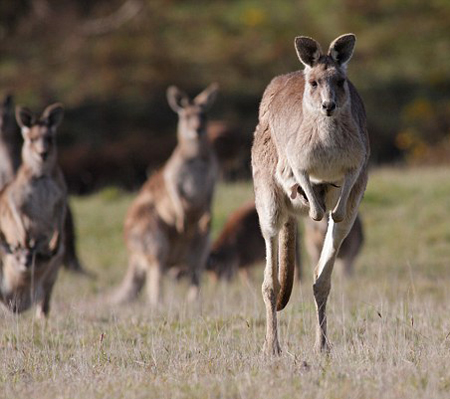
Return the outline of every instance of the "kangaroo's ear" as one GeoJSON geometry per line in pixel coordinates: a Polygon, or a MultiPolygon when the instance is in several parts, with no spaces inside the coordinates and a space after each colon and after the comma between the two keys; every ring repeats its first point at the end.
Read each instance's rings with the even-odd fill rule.
{"type": "Polygon", "coordinates": [[[185,107],[190,104],[189,103],[189,97],[182,91],[175,86],[170,86],[167,90],[167,99],[169,104],[172,109],[173,110],[178,113],[179,112],[185,107]]]}
{"type": "Polygon", "coordinates": [[[219,89],[219,85],[216,83],[212,83],[203,91],[195,97],[194,102],[196,104],[200,106],[205,110],[209,109],[214,102],[216,98],[219,89]]]}
{"type": "Polygon", "coordinates": [[[3,103],[3,112],[6,113],[13,113],[13,96],[8,94],[8,95],[5,96],[3,103]]]}
{"type": "Polygon", "coordinates": [[[56,103],[47,107],[44,111],[41,118],[44,122],[45,121],[49,128],[55,128],[59,126],[63,119],[64,113],[64,109],[61,103],[56,103]]]}
{"type": "Polygon", "coordinates": [[[33,113],[27,108],[18,106],[17,108],[16,106],[16,113],[15,111],[16,120],[18,124],[22,130],[31,128],[31,127],[34,123],[35,125],[36,119],[33,113]]]}
{"type": "Polygon", "coordinates": [[[345,34],[335,39],[330,45],[328,55],[341,66],[345,67],[351,58],[352,57],[356,41],[356,35],[349,33],[351,34],[345,34]]]}
{"type": "Polygon", "coordinates": [[[312,67],[317,63],[322,54],[321,48],[318,42],[311,38],[302,36],[295,38],[295,46],[298,57],[305,66],[312,67]]]}

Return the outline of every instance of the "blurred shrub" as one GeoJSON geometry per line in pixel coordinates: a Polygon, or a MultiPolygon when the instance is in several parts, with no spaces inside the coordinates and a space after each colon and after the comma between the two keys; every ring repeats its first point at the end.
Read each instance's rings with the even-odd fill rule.
{"type": "Polygon", "coordinates": [[[424,98],[417,98],[404,107],[401,117],[402,129],[398,134],[396,138],[396,144],[404,153],[407,160],[412,163],[431,163],[435,164],[442,163],[450,163],[450,100],[442,100],[434,101],[424,98]]]}
{"type": "MultiPolygon", "coordinates": [[[[355,32],[358,38],[355,54],[349,66],[349,75],[359,90],[366,104],[374,163],[397,161],[404,157],[418,162],[425,150],[435,146],[449,134],[446,108],[450,100],[450,2],[442,0],[378,0],[369,2],[360,0],[259,0],[73,0],[19,0],[0,2],[0,91],[15,93],[19,103],[41,110],[48,102],[59,100],[66,105],[67,113],[60,137],[62,159],[75,180],[77,173],[87,182],[81,192],[103,184],[120,184],[133,187],[146,176],[147,166],[158,163],[175,131],[176,117],[166,104],[165,91],[168,85],[177,84],[190,94],[195,94],[212,81],[220,82],[221,94],[212,110],[212,116],[238,127],[243,137],[242,149],[249,153],[252,133],[257,120],[258,104],[265,87],[274,76],[301,68],[293,47],[293,37],[300,35],[312,36],[321,42],[325,52],[328,42],[344,32],[355,32]],[[77,159],[89,160],[89,167],[81,170],[77,159]]],[[[248,155],[241,160],[241,169],[248,169],[248,155]]]]}

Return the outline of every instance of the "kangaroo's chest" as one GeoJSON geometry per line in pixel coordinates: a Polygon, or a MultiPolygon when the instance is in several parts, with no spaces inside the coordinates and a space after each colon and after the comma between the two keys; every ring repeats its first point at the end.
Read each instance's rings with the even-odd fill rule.
{"type": "Polygon", "coordinates": [[[181,166],[178,177],[178,185],[181,197],[186,201],[190,203],[194,203],[203,202],[205,198],[209,198],[213,189],[215,170],[215,165],[208,159],[194,158],[187,161],[181,166]]]}
{"type": "Polygon", "coordinates": [[[363,161],[364,157],[364,148],[361,136],[356,126],[348,123],[335,123],[326,121],[322,123],[320,120],[303,127],[303,131],[299,133],[297,142],[295,146],[294,155],[299,166],[308,173],[312,181],[325,182],[334,182],[340,180],[348,171],[359,167],[363,161]]]}
{"type": "Polygon", "coordinates": [[[32,180],[30,184],[24,187],[19,200],[19,209],[26,227],[31,227],[40,226],[40,228],[54,225],[54,218],[57,211],[57,207],[62,206],[63,192],[57,183],[51,178],[44,177],[34,180],[32,180]]]}

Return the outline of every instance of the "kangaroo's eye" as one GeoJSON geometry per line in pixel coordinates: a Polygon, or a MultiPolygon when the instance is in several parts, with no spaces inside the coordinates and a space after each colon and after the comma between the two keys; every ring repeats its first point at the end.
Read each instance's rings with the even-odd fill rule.
{"type": "Polygon", "coordinates": [[[343,87],[345,82],[345,79],[339,79],[337,83],[338,87],[343,87]]]}
{"type": "Polygon", "coordinates": [[[311,80],[310,85],[315,88],[315,87],[319,86],[318,85],[317,81],[312,81],[311,80]]]}

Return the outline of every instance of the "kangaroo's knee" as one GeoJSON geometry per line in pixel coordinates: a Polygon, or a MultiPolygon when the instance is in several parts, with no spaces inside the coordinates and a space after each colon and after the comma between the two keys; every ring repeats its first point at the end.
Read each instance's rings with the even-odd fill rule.
{"type": "Polygon", "coordinates": [[[278,283],[277,285],[275,281],[270,282],[270,283],[265,280],[263,283],[262,288],[262,292],[263,298],[266,303],[275,303],[277,299],[277,297],[279,290],[279,285],[278,283]]]}
{"type": "Polygon", "coordinates": [[[331,282],[328,280],[322,280],[319,278],[313,285],[313,292],[317,303],[320,304],[325,303],[329,295],[331,288],[331,282]]]}

